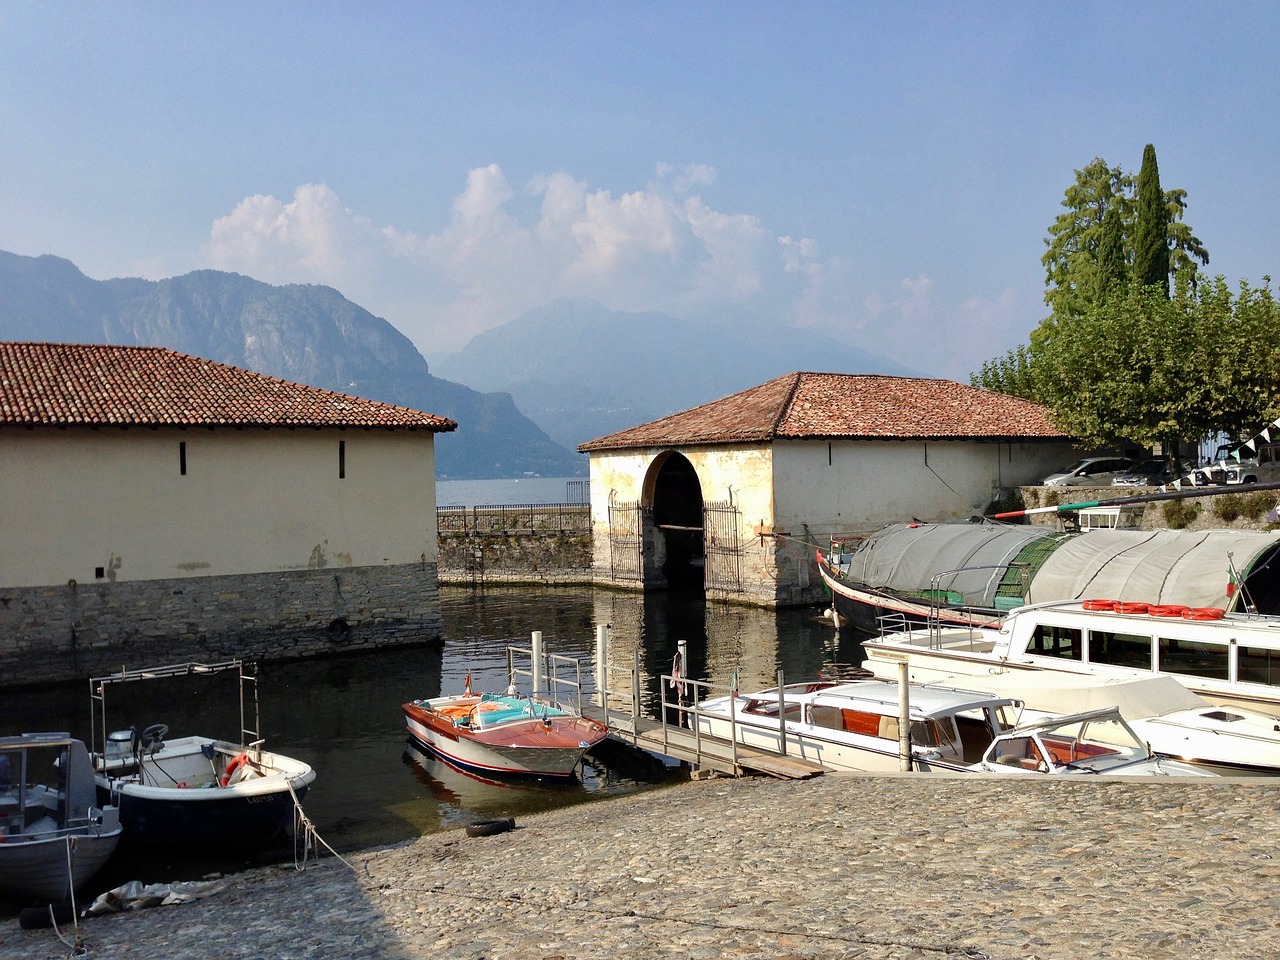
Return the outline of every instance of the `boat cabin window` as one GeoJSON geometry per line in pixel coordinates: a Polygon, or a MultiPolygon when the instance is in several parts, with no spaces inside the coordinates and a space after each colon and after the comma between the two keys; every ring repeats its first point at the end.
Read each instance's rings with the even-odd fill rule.
{"type": "Polygon", "coordinates": [[[1229,649],[1223,644],[1162,637],[1158,639],[1159,669],[1169,673],[1225,680],[1229,680],[1229,649]]]}
{"type": "Polygon", "coordinates": [[[1098,631],[1090,630],[1089,635],[1089,660],[1094,663],[1107,664],[1148,670],[1152,669],[1152,635],[1133,634],[1110,631],[1098,631]]]}
{"type": "Polygon", "coordinates": [[[1280,686],[1280,652],[1265,648],[1240,645],[1237,650],[1237,678],[1239,682],[1255,683],[1280,686]]]}
{"type": "Polygon", "coordinates": [[[810,708],[810,722],[813,726],[837,730],[845,730],[843,712],[837,707],[825,705],[815,705],[810,708]]]}
{"type": "Polygon", "coordinates": [[[1027,649],[1027,653],[1063,659],[1082,660],[1082,630],[1051,624],[1042,623],[1036,625],[1027,649]]]}

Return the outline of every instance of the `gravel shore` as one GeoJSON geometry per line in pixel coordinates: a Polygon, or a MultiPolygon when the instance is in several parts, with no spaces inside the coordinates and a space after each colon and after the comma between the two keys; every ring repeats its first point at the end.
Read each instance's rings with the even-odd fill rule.
{"type": "MultiPolygon", "coordinates": [[[[974,958],[1270,958],[1280,955],[1280,843],[1277,780],[1207,780],[953,777],[938,775],[867,776],[839,774],[803,781],[709,779],[520,819],[510,833],[471,838],[460,829],[345,857],[326,856],[299,872],[291,868],[260,869],[231,877],[226,891],[197,902],[87,919],[78,928],[86,956],[118,958],[386,958],[390,960],[594,960],[598,958],[856,958],[886,960],[951,956],[974,958]]],[[[20,930],[16,922],[0,936],[0,958],[58,958],[72,955],[50,930],[20,930]]]]}

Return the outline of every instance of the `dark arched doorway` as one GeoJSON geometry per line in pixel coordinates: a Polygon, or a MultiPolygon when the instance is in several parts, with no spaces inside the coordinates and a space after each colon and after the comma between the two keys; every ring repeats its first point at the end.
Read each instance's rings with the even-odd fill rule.
{"type": "Polygon", "coordinates": [[[655,472],[651,473],[651,496],[653,522],[660,546],[661,571],[670,590],[702,590],[705,559],[703,532],[703,501],[701,485],[691,462],[681,454],[669,453],[654,463],[655,472]]]}

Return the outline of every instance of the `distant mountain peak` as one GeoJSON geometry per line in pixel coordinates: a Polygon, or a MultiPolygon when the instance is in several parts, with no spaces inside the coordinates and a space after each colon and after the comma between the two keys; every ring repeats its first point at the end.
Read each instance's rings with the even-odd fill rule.
{"type": "Polygon", "coordinates": [[[305,384],[409,407],[458,421],[457,433],[436,437],[437,474],[457,478],[503,478],[535,473],[545,476],[571,476],[585,473],[585,459],[553,441],[518,410],[507,392],[482,393],[432,376],[423,357],[403,334],[329,286],[306,284],[274,286],[240,274],[203,269],[158,281],[135,279],[91,280],[69,261],[55,256],[27,257],[0,251],[0,340],[157,346],[305,384]]]}

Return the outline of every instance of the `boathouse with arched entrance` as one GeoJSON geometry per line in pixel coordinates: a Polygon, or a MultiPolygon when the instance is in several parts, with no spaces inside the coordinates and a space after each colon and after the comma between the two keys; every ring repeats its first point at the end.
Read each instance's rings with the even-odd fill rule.
{"type": "Polygon", "coordinates": [[[1038,404],[945,380],[805,372],[789,374],[721,399],[580,445],[590,462],[594,581],[639,589],[701,589],[712,599],[780,607],[821,601],[826,595],[814,561],[815,549],[829,547],[833,536],[857,536],[904,519],[947,520],[981,513],[1002,492],[1035,481],[1073,457],[1072,440],[1050,423],[1047,410],[1038,404]]]}

